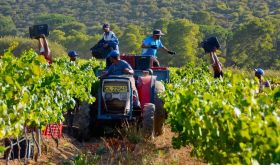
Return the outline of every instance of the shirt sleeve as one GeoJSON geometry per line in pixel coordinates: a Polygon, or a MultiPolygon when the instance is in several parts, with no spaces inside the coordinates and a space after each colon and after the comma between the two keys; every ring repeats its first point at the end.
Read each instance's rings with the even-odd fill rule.
{"type": "Polygon", "coordinates": [[[160,39],[158,45],[159,43],[158,47],[160,48],[163,48],[164,46],[161,41],[160,39]]]}
{"type": "Polygon", "coordinates": [[[112,34],[111,40],[117,44],[119,44],[118,38],[117,37],[113,31],[112,34]]]}
{"type": "Polygon", "coordinates": [[[125,61],[124,60],[122,66],[123,64],[123,70],[127,68],[130,70],[133,70],[131,66],[125,61]]]}

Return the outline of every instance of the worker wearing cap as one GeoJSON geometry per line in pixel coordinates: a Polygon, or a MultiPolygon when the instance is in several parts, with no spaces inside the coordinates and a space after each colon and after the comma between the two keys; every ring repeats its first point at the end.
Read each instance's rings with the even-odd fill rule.
{"type": "MultiPolygon", "coordinates": [[[[133,75],[134,73],[134,72],[131,66],[125,61],[120,59],[120,56],[118,51],[112,50],[108,55],[112,64],[111,64],[109,68],[102,77],[112,75],[122,75],[126,74],[129,75],[133,75]]],[[[131,82],[131,84],[133,96],[136,99],[134,100],[133,101],[133,106],[136,108],[141,108],[137,90],[135,84],[135,80],[133,76],[130,76],[129,78],[131,82]]]]}
{"type": "Polygon", "coordinates": [[[159,66],[159,61],[158,61],[156,56],[157,52],[157,49],[161,48],[162,49],[166,51],[168,53],[172,55],[176,54],[176,52],[172,51],[171,51],[165,47],[162,43],[160,39],[161,36],[164,35],[159,29],[155,29],[152,35],[145,38],[143,42],[141,47],[143,48],[142,51],[142,55],[146,55],[154,57],[154,66],[159,66]]]}
{"type": "Polygon", "coordinates": [[[114,50],[115,51],[111,51],[108,55],[109,58],[111,62],[112,63],[107,71],[108,72],[103,75],[103,76],[112,75],[121,75],[126,74],[133,75],[134,73],[134,72],[131,66],[125,61],[120,59],[120,56],[118,52],[114,50]]]}
{"type": "Polygon", "coordinates": [[[260,68],[256,68],[258,69],[254,69],[255,73],[255,76],[258,78],[260,86],[259,88],[259,92],[263,92],[264,87],[266,87],[270,89],[271,89],[271,86],[268,80],[264,81],[263,77],[264,75],[264,70],[260,68]]]}
{"type": "Polygon", "coordinates": [[[102,27],[104,32],[103,35],[102,39],[99,42],[103,44],[103,48],[114,50],[117,50],[115,51],[119,52],[119,45],[118,47],[119,42],[117,37],[114,32],[110,30],[110,25],[108,24],[104,24],[102,27]]]}
{"type": "Polygon", "coordinates": [[[76,61],[78,54],[76,51],[72,50],[68,52],[68,56],[70,57],[70,61],[76,61]]]}

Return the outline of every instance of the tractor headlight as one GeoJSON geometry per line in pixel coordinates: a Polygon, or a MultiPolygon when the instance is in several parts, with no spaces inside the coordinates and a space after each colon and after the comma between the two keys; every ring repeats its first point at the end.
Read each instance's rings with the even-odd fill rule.
{"type": "Polygon", "coordinates": [[[127,98],[127,93],[120,93],[120,99],[122,100],[126,100],[127,98]]]}
{"type": "Polygon", "coordinates": [[[112,93],[106,93],[105,95],[105,99],[108,100],[112,99],[112,93]]]}

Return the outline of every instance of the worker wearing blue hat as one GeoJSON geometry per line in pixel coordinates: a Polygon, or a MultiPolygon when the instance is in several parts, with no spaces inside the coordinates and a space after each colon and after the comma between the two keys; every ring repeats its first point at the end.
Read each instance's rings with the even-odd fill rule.
{"type": "Polygon", "coordinates": [[[78,55],[78,53],[76,51],[72,50],[68,52],[68,56],[70,57],[70,61],[76,61],[76,59],[78,55]]]}
{"type": "MultiPolygon", "coordinates": [[[[126,74],[129,75],[133,75],[134,73],[134,71],[130,65],[125,60],[121,60],[120,57],[119,52],[114,50],[108,54],[108,56],[112,64],[109,67],[109,68],[102,77],[112,75],[122,75],[126,74]]],[[[138,108],[140,107],[140,103],[136,86],[135,85],[135,80],[133,76],[130,76],[129,78],[131,82],[132,92],[133,93],[133,97],[136,96],[134,97],[137,99],[133,100],[133,106],[138,108]]]]}
{"type": "Polygon", "coordinates": [[[268,80],[265,81],[263,78],[263,77],[265,73],[263,69],[259,68],[253,70],[255,71],[255,76],[258,78],[260,86],[259,87],[259,92],[263,92],[265,86],[266,87],[270,89],[271,89],[271,86],[268,80]]]}
{"type": "Polygon", "coordinates": [[[126,74],[133,75],[134,73],[134,72],[131,66],[125,61],[120,59],[120,56],[118,51],[112,50],[114,51],[111,51],[108,55],[109,58],[112,64],[109,67],[108,71],[102,76],[113,75],[121,75],[126,74]]]}

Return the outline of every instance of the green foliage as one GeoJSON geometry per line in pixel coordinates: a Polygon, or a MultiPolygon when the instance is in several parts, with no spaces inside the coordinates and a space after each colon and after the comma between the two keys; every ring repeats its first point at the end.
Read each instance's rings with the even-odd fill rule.
{"type": "Polygon", "coordinates": [[[211,25],[215,24],[215,18],[213,18],[209,12],[203,11],[197,11],[199,12],[195,12],[193,15],[192,19],[194,23],[207,25],[211,25]]]}
{"type": "Polygon", "coordinates": [[[63,31],[65,33],[71,33],[71,30],[75,30],[80,32],[86,34],[86,25],[82,23],[78,22],[74,22],[74,21],[72,22],[63,24],[56,29],[63,31]]]}
{"type": "Polygon", "coordinates": [[[0,15],[0,36],[9,35],[16,35],[17,32],[16,27],[12,19],[10,18],[12,17],[0,15]]]}
{"type": "Polygon", "coordinates": [[[244,67],[255,67],[253,66],[269,67],[271,58],[275,58],[270,56],[270,52],[271,52],[275,49],[273,40],[274,36],[275,28],[271,21],[263,19],[258,19],[256,18],[244,24],[238,28],[233,32],[233,36],[231,40],[230,39],[228,62],[229,63],[231,62],[237,66],[244,67]]]}
{"type": "Polygon", "coordinates": [[[0,109],[1,114],[0,127],[0,139],[8,137],[18,137],[22,132],[24,126],[33,126],[41,128],[50,123],[56,123],[63,120],[63,112],[64,112],[75,104],[74,98],[92,103],[95,99],[91,94],[91,88],[98,80],[94,74],[99,65],[99,61],[91,60],[81,63],[70,63],[68,58],[56,58],[50,67],[43,56],[39,56],[32,50],[24,52],[17,59],[11,52],[16,45],[12,45],[4,54],[0,59],[0,109]]]}
{"type": "Polygon", "coordinates": [[[162,97],[165,103],[165,107],[168,112],[168,123],[170,123],[172,130],[178,134],[173,139],[173,146],[177,148],[188,145],[193,145],[192,155],[203,159],[212,164],[251,164],[254,160],[262,164],[266,164],[275,163],[280,161],[280,140],[279,136],[280,130],[280,99],[280,88],[273,91],[268,91],[262,94],[257,94],[257,81],[252,80],[246,78],[241,74],[233,74],[228,71],[223,79],[215,79],[209,74],[207,66],[204,64],[200,66],[189,65],[185,67],[171,70],[171,83],[166,85],[166,92],[162,97]]]}
{"type": "Polygon", "coordinates": [[[173,44],[169,46],[177,52],[176,58],[169,61],[169,65],[178,66],[180,66],[184,64],[194,62],[196,59],[196,53],[198,45],[199,27],[199,26],[185,19],[180,19],[170,22],[168,25],[168,34],[170,34],[166,37],[168,38],[168,43],[173,44]]]}
{"type": "Polygon", "coordinates": [[[130,54],[130,53],[135,54],[140,54],[141,52],[141,45],[144,38],[144,37],[141,31],[138,26],[131,24],[130,23],[124,32],[124,33],[120,40],[121,52],[124,52],[130,54]],[[126,45],[123,47],[121,46],[126,45]]]}
{"type": "Polygon", "coordinates": [[[179,48],[174,48],[180,55],[172,58],[159,50],[160,61],[164,65],[169,65],[180,66],[184,63],[196,60],[194,54],[199,57],[203,54],[202,49],[197,49],[197,43],[199,43],[208,36],[218,36],[222,45],[222,53],[227,56],[225,66],[254,67],[260,66],[265,68],[280,69],[279,39],[280,19],[279,13],[280,3],[277,1],[266,0],[258,1],[235,1],[221,0],[217,1],[211,0],[180,0],[172,1],[168,0],[154,1],[141,1],[137,0],[125,1],[108,1],[92,0],[88,1],[68,0],[69,1],[60,0],[42,1],[44,0],[33,1],[29,0],[25,1],[21,0],[8,0],[4,2],[0,2],[0,8],[1,14],[6,17],[0,19],[0,35],[13,35],[28,36],[28,27],[34,24],[41,23],[47,23],[51,29],[50,39],[64,46],[67,50],[77,50],[82,58],[92,58],[89,49],[100,39],[103,32],[101,28],[102,24],[106,22],[112,24],[112,30],[116,33],[120,40],[120,49],[121,53],[132,53],[139,54],[141,50],[140,46],[145,34],[150,34],[153,28],[160,28],[167,35],[161,39],[167,48],[173,49],[173,40],[171,37],[175,34],[181,38],[188,38],[189,36],[180,35],[181,33],[176,29],[168,31],[168,24],[178,19],[189,20],[200,26],[199,35],[196,35],[197,29],[190,36],[192,40],[194,36],[193,44],[182,42],[183,49],[179,48]],[[251,22],[255,22],[256,18],[262,18],[261,23],[247,25],[251,22]],[[250,29],[254,25],[256,29],[250,29]],[[270,28],[274,29],[271,34],[270,28]],[[130,31],[132,28],[136,32],[130,31]],[[183,51],[187,53],[181,55],[183,51]],[[274,27],[270,26],[271,22],[274,27]]]}
{"type": "MultiPolygon", "coordinates": [[[[3,55],[4,50],[6,50],[10,47],[11,43],[16,43],[17,45],[17,47],[16,48],[12,50],[14,55],[19,56],[23,51],[31,49],[36,50],[38,53],[39,51],[38,44],[38,40],[28,38],[18,37],[7,36],[5,37],[1,37],[0,40],[0,55],[3,55]]],[[[66,55],[67,54],[65,51],[64,47],[57,43],[49,41],[49,46],[51,50],[51,53],[53,57],[61,57],[66,55]]]]}
{"type": "Polygon", "coordinates": [[[34,23],[37,24],[48,24],[50,29],[55,29],[61,26],[67,24],[71,24],[74,20],[75,22],[75,18],[68,16],[67,16],[60,14],[42,14],[40,15],[36,17],[35,16],[35,20],[34,23]]]}
{"type": "Polygon", "coordinates": [[[77,155],[77,157],[76,155],[72,161],[68,161],[63,164],[68,165],[83,165],[96,164],[98,160],[99,161],[100,160],[100,156],[96,155],[94,155],[87,153],[81,153],[77,155]]]}

